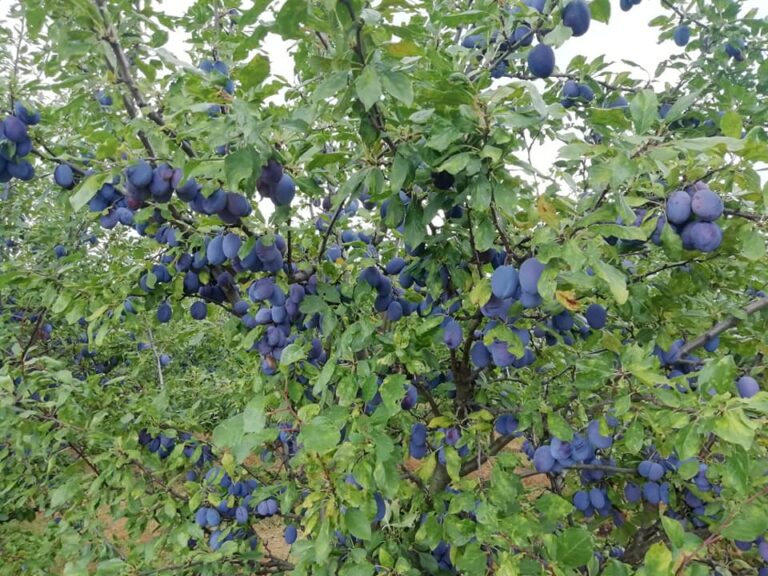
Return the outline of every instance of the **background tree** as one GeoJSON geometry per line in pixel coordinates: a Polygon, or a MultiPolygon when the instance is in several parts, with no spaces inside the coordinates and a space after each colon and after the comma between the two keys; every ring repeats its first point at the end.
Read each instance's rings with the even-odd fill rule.
{"type": "Polygon", "coordinates": [[[22,0],[0,34],[3,116],[0,150],[1,225],[0,542],[3,574],[607,574],[754,574],[768,557],[768,503],[765,368],[768,269],[765,254],[767,133],[768,24],[736,0],[662,0],[653,25],[671,54],[650,76],[610,70],[606,58],[562,60],[557,48],[637,1],[357,0],[196,2],[182,18],[169,17],[151,2],[22,0]],[[295,80],[284,79],[261,48],[270,32],[294,43],[295,80]],[[194,68],[164,49],[170,30],[190,31],[194,68]],[[546,172],[532,160],[542,144],[559,146],[559,157],[546,172]]]}

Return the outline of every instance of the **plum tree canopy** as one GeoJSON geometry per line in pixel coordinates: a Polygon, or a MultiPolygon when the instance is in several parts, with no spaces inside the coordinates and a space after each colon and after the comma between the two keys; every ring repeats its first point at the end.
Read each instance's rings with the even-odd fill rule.
{"type": "Polygon", "coordinates": [[[181,17],[164,14],[158,2],[122,0],[19,0],[0,32],[0,201],[0,574],[131,575],[318,574],[681,575],[768,573],[768,440],[766,251],[768,131],[768,22],[738,0],[661,0],[650,23],[668,56],[652,71],[615,59],[604,36],[622,11],[636,10],[640,0],[374,0],[197,1],[181,17]],[[295,69],[285,71],[264,48],[277,37],[287,44],[295,69]],[[591,37],[606,55],[567,57],[579,43],[591,37]],[[170,33],[187,38],[187,54],[168,50],[170,33]]]}

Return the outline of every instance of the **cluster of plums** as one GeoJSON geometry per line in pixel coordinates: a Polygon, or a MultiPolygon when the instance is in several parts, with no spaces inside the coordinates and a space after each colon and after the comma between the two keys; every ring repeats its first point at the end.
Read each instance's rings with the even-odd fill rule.
{"type": "MultiPolygon", "coordinates": [[[[570,441],[562,440],[553,436],[548,444],[544,444],[535,449],[530,456],[537,471],[547,473],[558,473],[576,464],[610,464],[610,462],[605,462],[597,456],[597,450],[606,450],[612,446],[614,439],[610,436],[604,436],[600,431],[600,423],[597,419],[588,424],[585,434],[575,433],[570,441]]],[[[596,481],[602,479],[606,473],[599,471],[584,471],[583,478],[596,481]]],[[[614,418],[608,417],[606,421],[610,427],[615,427],[619,424],[614,418]]]]}
{"type": "MultiPolygon", "coordinates": [[[[209,532],[208,543],[211,550],[217,550],[226,542],[232,540],[248,540],[252,550],[257,546],[257,540],[249,519],[259,519],[271,517],[280,513],[278,501],[272,497],[254,499],[254,493],[261,485],[254,479],[235,481],[218,466],[207,467],[216,460],[209,444],[195,440],[189,433],[180,433],[176,435],[157,434],[153,435],[143,428],[138,435],[138,443],[152,453],[156,453],[160,459],[167,459],[173,452],[177,445],[181,444],[183,456],[192,461],[192,468],[186,472],[186,481],[194,483],[203,481],[207,492],[215,494],[218,505],[203,505],[196,510],[194,518],[196,524],[209,532]],[[228,523],[233,524],[230,528],[224,526],[228,523]]],[[[284,536],[287,543],[292,544],[297,539],[298,533],[296,526],[289,523],[285,530],[284,536]]],[[[191,538],[188,544],[190,548],[196,548],[197,542],[191,538]]]]}
{"type": "Polygon", "coordinates": [[[257,184],[257,188],[262,196],[268,198],[277,206],[289,206],[294,198],[296,190],[294,182],[290,175],[284,172],[282,165],[273,159],[270,159],[267,164],[262,169],[257,184]]]}
{"type": "MultiPolygon", "coordinates": [[[[520,25],[515,28],[510,36],[500,43],[499,48],[500,56],[491,72],[491,77],[498,78],[503,76],[507,73],[509,66],[509,61],[506,57],[519,47],[531,45],[538,29],[529,22],[520,25]]],[[[563,26],[570,27],[573,37],[579,37],[585,34],[589,29],[591,21],[591,14],[589,6],[585,0],[570,0],[563,8],[561,14],[563,26]]],[[[555,55],[552,47],[541,42],[529,50],[527,57],[527,63],[529,71],[535,78],[548,78],[554,72],[555,64],[555,55]]],[[[482,34],[471,34],[463,39],[462,44],[465,48],[478,49],[485,51],[488,43],[482,34]]],[[[524,0],[523,4],[536,12],[543,13],[546,4],[545,0],[524,0]]],[[[491,36],[491,43],[499,42],[500,33],[494,32],[491,36]]],[[[510,14],[516,14],[521,10],[517,7],[509,9],[510,14]]]]}
{"type": "MultiPolygon", "coordinates": [[[[252,347],[262,355],[262,368],[267,375],[274,373],[283,349],[295,339],[291,328],[302,330],[319,327],[319,315],[307,317],[299,311],[299,307],[306,294],[316,294],[316,278],[313,274],[304,284],[292,283],[286,293],[271,275],[254,280],[247,289],[248,300],[261,306],[254,313],[249,302],[241,298],[233,276],[244,271],[276,273],[284,268],[285,241],[278,235],[258,238],[243,258],[238,257],[242,241],[234,232],[227,232],[208,239],[202,247],[193,253],[181,253],[175,261],[174,271],[183,275],[183,291],[187,296],[199,295],[202,299],[192,303],[188,312],[196,320],[206,319],[208,312],[207,302],[223,303],[228,300],[233,301],[232,312],[241,318],[243,325],[250,330],[263,326],[264,332],[252,347]],[[208,283],[202,284],[201,275],[207,271],[208,283]]],[[[143,290],[151,293],[149,274],[154,278],[154,286],[171,282],[174,276],[165,264],[174,260],[170,255],[168,262],[152,265],[151,270],[140,278],[139,283],[143,290]]],[[[322,365],[328,356],[317,338],[312,340],[307,360],[314,365],[322,365]]],[[[164,324],[172,319],[173,309],[171,303],[166,300],[161,302],[157,310],[157,320],[164,324]]]]}
{"type": "MultiPolygon", "coordinates": [[[[257,546],[257,540],[249,518],[268,518],[279,513],[278,501],[270,497],[258,501],[253,498],[253,492],[259,488],[258,482],[253,479],[242,481],[233,481],[228,474],[218,467],[211,467],[206,474],[204,480],[210,491],[218,492],[221,499],[217,506],[202,506],[195,512],[195,522],[199,526],[210,531],[209,546],[213,551],[217,550],[227,541],[248,539],[252,550],[257,546]],[[227,522],[234,522],[237,528],[226,530],[221,525],[227,522]]],[[[191,481],[197,481],[196,477],[191,481]]]]}
{"type": "MultiPolygon", "coordinates": [[[[234,82],[229,75],[229,69],[226,63],[220,60],[203,59],[200,63],[198,67],[201,71],[210,76],[216,83],[221,85],[221,89],[230,96],[234,94],[235,87],[234,82]]],[[[217,104],[211,104],[208,109],[209,116],[213,117],[217,116],[223,112],[223,107],[217,104]]]]}
{"type": "Polygon", "coordinates": [[[14,178],[24,181],[30,181],[35,175],[34,166],[25,158],[32,150],[32,142],[28,132],[28,127],[40,123],[40,112],[33,112],[17,100],[14,104],[14,115],[7,116],[0,124],[0,183],[5,183],[14,178]]]}
{"type": "MultiPolygon", "coordinates": [[[[248,296],[253,302],[261,305],[254,315],[246,314],[242,319],[245,326],[250,329],[260,326],[266,327],[261,337],[254,345],[253,349],[257,350],[262,358],[262,371],[268,375],[274,374],[284,348],[296,339],[296,335],[291,333],[294,326],[301,330],[319,327],[319,317],[315,315],[308,318],[300,312],[299,307],[308,291],[314,294],[314,283],[307,283],[306,288],[300,284],[291,284],[287,294],[274,281],[271,277],[265,277],[254,281],[248,288],[248,296]]],[[[307,359],[310,364],[321,366],[328,358],[319,339],[313,338],[311,344],[307,359]]]]}
{"type": "Polygon", "coordinates": [[[666,222],[680,235],[684,248],[690,250],[697,250],[705,253],[714,251],[721,245],[723,237],[722,230],[715,221],[723,215],[724,205],[719,195],[711,190],[705,182],[698,182],[682,190],[675,191],[668,197],[664,216],[660,218],[660,224],[656,229],[660,235],[660,227],[666,222]]]}
{"type": "Polygon", "coordinates": [[[568,80],[563,84],[561,104],[566,108],[572,107],[581,102],[590,103],[594,98],[595,94],[591,87],[587,84],[578,82],[574,80],[568,80]]]}
{"type": "MultiPolygon", "coordinates": [[[[445,446],[450,446],[456,449],[459,457],[463,458],[469,455],[469,446],[465,443],[461,441],[461,431],[457,428],[438,428],[433,439],[434,448],[436,451],[439,463],[445,465],[446,461],[445,450],[445,446]]],[[[425,425],[421,423],[415,423],[412,427],[409,437],[409,455],[415,459],[422,459],[428,454],[431,448],[428,437],[428,431],[425,425]]]]}

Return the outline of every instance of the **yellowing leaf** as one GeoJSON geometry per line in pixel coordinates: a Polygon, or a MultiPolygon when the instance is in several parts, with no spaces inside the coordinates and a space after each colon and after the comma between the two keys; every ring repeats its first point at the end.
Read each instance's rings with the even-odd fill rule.
{"type": "Polygon", "coordinates": [[[553,228],[557,228],[559,225],[559,218],[557,212],[554,207],[544,196],[540,196],[537,201],[537,211],[540,219],[553,228]]]}
{"type": "Polygon", "coordinates": [[[573,311],[578,311],[581,306],[579,301],[576,295],[573,291],[559,291],[559,290],[555,292],[555,296],[558,302],[567,309],[573,311]]]}

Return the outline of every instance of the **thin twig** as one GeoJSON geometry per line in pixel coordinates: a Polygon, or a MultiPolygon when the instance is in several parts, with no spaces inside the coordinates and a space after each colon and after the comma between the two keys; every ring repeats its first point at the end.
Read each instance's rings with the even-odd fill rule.
{"type": "Polygon", "coordinates": [[[152,330],[150,326],[148,326],[148,332],[149,342],[155,358],[157,371],[160,388],[163,389],[165,388],[164,382],[164,378],[162,369],[162,365],[159,353],[155,344],[152,330]]]}
{"type": "Polygon", "coordinates": [[[331,221],[322,240],[317,260],[318,264],[322,262],[322,258],[323,258],[328,240],[339,217],[344,208],[346,202],[346,198],[342,200],[333,216],[331,221]]]}
{"type": "MultiPolygon", "coordinates": [[[[734,327],[740,323],[742,319],[734,315],[724,320],[717,323],[709,329],[699,336],[682,346],[678,353],[678,357],[682,357],[703,345],[708,341],[726,331],[734,327]]],[[[742,313],[747,316],[754,314],[768,307],[768,297],[764,297],[753,301],[742,309],[742,313]]]]}

